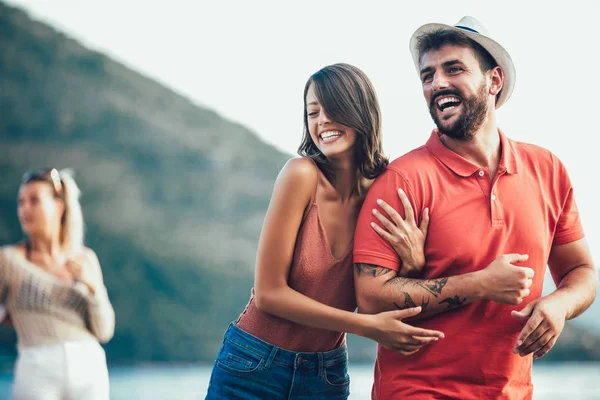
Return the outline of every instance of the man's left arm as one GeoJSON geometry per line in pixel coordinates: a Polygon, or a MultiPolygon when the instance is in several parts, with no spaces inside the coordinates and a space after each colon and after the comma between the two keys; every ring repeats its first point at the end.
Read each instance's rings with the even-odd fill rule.
{"type": "Polygon", "coordinates": [[[519,312],[513,310],[512,315],[518,319],[529,319],[518,337],[516,346],[513,351],[523,356],[533,353],[535,358],[542,357],[553,347],[564,327],[565,322],[576,317],[585,311],[594,301],[598,285],[598,278],[597,271],[593,263],[590,251],[585,238],[573,242],[553,246],[547,263],[557,287],[554,292],[531,302],[519,312]]]}

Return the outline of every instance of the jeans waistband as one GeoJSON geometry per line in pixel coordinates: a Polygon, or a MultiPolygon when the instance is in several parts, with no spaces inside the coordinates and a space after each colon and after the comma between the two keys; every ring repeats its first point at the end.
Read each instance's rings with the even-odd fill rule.
{"type": "Polygon", "coordinates": [[[283,349],[266,342],[241,329],[232,322],[227,330],[225,334],[225,340],[252,352],[261,357],[267,358],[266,367],[268,368],[271,363],[275,363],[281,366],[298,369],[299,368],[306,369],[317,368],[322,369],[343,362],[347,362],[347,349],[345,345],[333,350],[325,352],[296,352],[283,349]]]}

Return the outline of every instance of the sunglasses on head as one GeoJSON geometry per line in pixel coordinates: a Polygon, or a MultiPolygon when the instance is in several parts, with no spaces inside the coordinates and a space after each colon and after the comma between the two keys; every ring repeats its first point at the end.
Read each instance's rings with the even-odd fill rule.
{"type": "Polygon", "coordinates": [[[55,193],[58,197],[62,197],[63,191],[63,187],[58,170],[55,168],[47,168],[39,170],[33,171],[28,172],[23,175],[22,183],[24,184],[34,182],[49,182],[53,187],[55,193]]]}

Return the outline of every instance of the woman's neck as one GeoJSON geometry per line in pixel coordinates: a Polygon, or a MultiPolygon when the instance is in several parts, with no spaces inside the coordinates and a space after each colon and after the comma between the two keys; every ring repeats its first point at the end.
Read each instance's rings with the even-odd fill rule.
{"type": "Polygon", "coordinates": [[[330,159],[331,163],[330,165],[332,169],[334,178],[334,187],[338,193],[342,201],[349,201],[353,196],[358,194],[358,190],[360,178],[362,176],[356,164],[353,159],[330,159]]]}
{"type": "Polygon", "coordinates": [[[48,255],[52,257],[57,257],[61,256],[62,252],[58,235],[46,235],[40,234],[38,235],[32,235],[28,238],[31,248],[31,250],[42,254],[48,255]]]}

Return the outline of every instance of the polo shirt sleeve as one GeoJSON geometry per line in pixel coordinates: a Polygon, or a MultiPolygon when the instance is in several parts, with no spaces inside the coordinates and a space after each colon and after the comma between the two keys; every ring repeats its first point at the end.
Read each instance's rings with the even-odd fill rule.
{"type": "Polygon", "coordinates": [[[575,201],[573,187],[567,171],[564,165],[557,157],[553,155],[554,164],[557,189],[556,194],[561,197],[558,198],[560,211],[552,245],[559,245],[569,243],[583,238],[584,234],[581,222],[580,223],[579,212],[575,201]]]}
{"type": "Polygon", "coordinates": [[[414,204],[411,193],[405,180],[397,172],[389,168],[377,178],[370,188],[360,211],[355,232],[354,241],[353,259],[354,263],[362,263],[376,265],[398,271],[401,266],[401,261],[392,246],[384,239],[380,237],[370,224],[374,222],[382,226],[373,214],[371,210],[376,209],[387,215],[376,203],[377,199],[381,199],[394,208],[404,218],[404,210],[397,192],[400,187],[404,190],[412,204],[414,204]]]}

